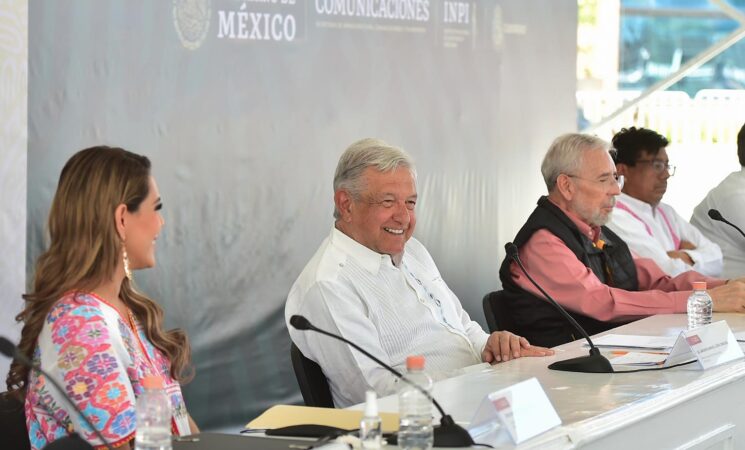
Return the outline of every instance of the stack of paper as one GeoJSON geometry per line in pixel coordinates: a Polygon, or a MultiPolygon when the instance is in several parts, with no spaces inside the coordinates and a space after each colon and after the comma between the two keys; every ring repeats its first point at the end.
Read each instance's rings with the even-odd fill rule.
{"type": "MultiPolygon", "coordinates": [[[[628,335],[608,334],[592,340],[596,347],[601,348],[617,348],[643,350],[664,351],[669,351],[673,346],[678,336],[656,336],[628,335]]],[[[585,346],[589,345],[586,342],[585,346]]]]}
{"type": "Polygon", "coordinates": [[[609,361],[614,365],[649,366],[663,365],[676,341],[677,336],[655,336],[633,335],[608,334],[592,340],[596,347],[608,349],[621,349],[625,351],[612,351],[609,361]]]}
{"type": "Polygon", "coordinates": [[[611,334],[599,337],[594,341],[597,347],[623,349],[624,351],[611,351],[617,356],[609,361],[615,365],[658,365],[669,367],[697,362],[695,368],[703,370],[745,357],[741,348],[726,321],[723,320],[695,328],[682,331],[678,336],[651,336],[617,335],[611,334]]]}
{"type": "Polygon", "coordinates": [[[650,366],[663,365],[669,354],[667,353],[628,352],[613,352],[614,357],[610,359],[611,364],[616,365],[650,366]]]}

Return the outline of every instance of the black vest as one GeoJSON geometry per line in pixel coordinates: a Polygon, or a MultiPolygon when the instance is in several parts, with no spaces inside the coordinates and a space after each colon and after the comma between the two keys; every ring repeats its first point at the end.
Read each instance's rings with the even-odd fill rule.
{"type": "MultiPolygon", "coordinates": [[[[582,263],[591,270],[603,283],[613,287],[631,291],[638,291],[638,283],[634,261],[626,243],[608,228],[601,226],[601,238],[605,243],[602,249],[595,247],[590,239],[581,233],[571,219],[545,197],[541,197],[536,208],[516,236],[514,244],[520,249],[537,230],[546,229],[563,241],[582,263]]],[[[582,337],[547,300],[535,296],[517,286],[513,281],[510,274],[510,258],[505,258],[499,272],[505,295],[503,309],[508,315],[508,330],[527,338],[532,344],[549,347],[556,346],[582,337]]],[[[603,322],[581,314],[569,311],[576,321],[591,335],[616,327],[622,324],[618,322],[603,322]]],[[[552,276],[560,277],[564,274],[558,272],[552,276]]],[[[560,303],[562,298],[556,298],[560,303]]]]}

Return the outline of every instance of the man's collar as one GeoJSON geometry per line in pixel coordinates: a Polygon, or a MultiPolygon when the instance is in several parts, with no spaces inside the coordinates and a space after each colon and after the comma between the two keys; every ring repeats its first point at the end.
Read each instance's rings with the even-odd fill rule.
{"type": "Polygon", "coordinates": [[[634,209],[636,211],[641,211],[650,214],[654,216],[656,212],[657,205],[653,206],[645,202],[622,192],[619,196],[617,200],[622,202],[634,209]]]}
{"type": "Polygon", "coordinates": [[[333,227],[330,236],[331,243],[359,263],[369,272],[374,275],[378,273],[382,264],[388,264],[393,265],[392,258],[386,254],[381,254],[374,251],[356,241],[335,227],[333,227]]]}

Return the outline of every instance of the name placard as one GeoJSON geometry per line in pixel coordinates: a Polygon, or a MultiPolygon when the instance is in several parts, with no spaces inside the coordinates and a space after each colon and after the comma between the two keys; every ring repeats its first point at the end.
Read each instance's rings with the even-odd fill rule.
{"type": "Polygon", "coordinates": [[[726,321],[719,321],[698,328],[681,332],[676,341],[664,365],[668,366],[678,364],[686,361],[695,358],[700,369],[705,370],[744,357],[743,353],[726,321]]]}
{"type": "Polygon", "coordinates": [[[514,444],[518,444],[549,430],[561,424],[561,420],[542,387],[536,378],[532,378],[501,390],[491,393],[484,398],[468,428],[468,430],[475,442],[496,446],[501,443],[506,443],[505,433],[514,444]]]}

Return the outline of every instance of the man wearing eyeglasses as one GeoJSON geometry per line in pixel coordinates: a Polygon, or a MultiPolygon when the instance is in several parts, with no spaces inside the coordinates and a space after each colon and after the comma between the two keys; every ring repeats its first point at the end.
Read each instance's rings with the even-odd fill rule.
{"type": "MultiPolygon", "coordinates": [[[[634,257],[625,242],[615,233],[605,226],[614,210],[624,179],[618,172],[609,152],[609,144],[596,136],[572,133],[561,136],[552,143],[542,163],[541,170],[549,195],[539,198],[538,205],[514,239],[527,272],[592,335],[645,316],[669,313],[685,313],[692,281],[706,281],[714,304],[714,310],[720,312],[745,312],[745,284],[739,280],[730,282],[689,271],[674,277],[666,275],[652,259],[634,257]]],[[[551,347],[577,339],[576,332],[543,297],[511,260],[506,257],[499,271],[505,297],[502,306],[510,324],[508,330],[526,337],[533,344],[551,347]]]]}
{"type": "Polygon", "coordinates": [[[710,276],[721,276],[723,264],[721,249],[675,211],[672,206],[661,202],[667,188],[667,181],[675,172],[675,167],[670,165],[666,148],[669,140],[652,130],[633,127],[619,131],[613,138],[612,144],[616,152],[615,158],[618,174],[625,176],[625,183],[616,204],[616,208],[608,227],[621,237],[636,255],[654,260],[662,270],[672,276],[691,270],[710,276]]]}

